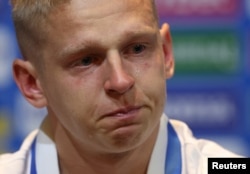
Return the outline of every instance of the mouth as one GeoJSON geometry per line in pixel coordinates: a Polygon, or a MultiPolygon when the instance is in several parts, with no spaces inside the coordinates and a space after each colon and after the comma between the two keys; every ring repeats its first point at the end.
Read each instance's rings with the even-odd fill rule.
{"type": "Polygon", "coordinates": [[[128,106],[126,107],[120,108],[107,113],[102,115],[99,121],[100,121],[102,129],[107,131],[107,132],[112,134],[113,136],[122,137],[127,137],[131,136],[140,129],[141,129],[142,120],[142,114],[141,109],[142,111],[143,106],[128,106]]]}
{"type": "Polygon", "coordinates": [[[106,128],[117,128],[117,127],[130,125],[137,124],[140,122],[141,122],[141,115],[142,117],[141,111],[143,107],[144,106],[127,106],[125,107],[119,108],[112,111],[104,114],[99,117],[98,122],[100,121],[100,123],[104,124],[106,128]]]}
{"type": "Polygon", "coordinates": [[[139,111],[141,108],[141,106],[127,106],[129,107],[120,108],[111,112],[105,114],[101,117],[128,117],[139,111]]]}

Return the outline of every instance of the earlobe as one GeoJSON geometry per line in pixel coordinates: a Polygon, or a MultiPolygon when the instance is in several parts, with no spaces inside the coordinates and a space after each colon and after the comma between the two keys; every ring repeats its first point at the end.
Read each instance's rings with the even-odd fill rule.
{"type": "Polygon", "coordinates": [[[171,78],[173,76],[174,72],[174,60],[172,44],[172,40],[170,32],[170,29],[168,24],[164,23],[160,31],[161,36],[162,40],[162,47],[164,55],[165,61],[165,75],[167,79],[171,78]]]}
{"type": "Polygon", "coordinates": [[[13,66],[13,73],[15,81],[20,90],[23,95],[27,100],[30,103],[34,106],[38,108],[41,108],[46,106],[47,102],[45,97],[43,93],[42,86],[41,88],[40,82],[36,74],[35,68],[34,67],[29,61],[25,61],[20,59],[18,59],[14,61],[13,66]]]}

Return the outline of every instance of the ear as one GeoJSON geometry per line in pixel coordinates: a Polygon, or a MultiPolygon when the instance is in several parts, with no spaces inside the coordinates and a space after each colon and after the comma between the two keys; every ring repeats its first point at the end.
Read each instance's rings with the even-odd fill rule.
{"type": "Polygon", "coordinates": [[[13,73],[15,81],[20,90],[23,95],[27,100],[27,101],[35,107],[40,108],[44,107],[47,105],[47,101],[43,93],[42,86],[41,88],[40,82],[36,74],[36,71],[34,67],[29,61],[25,61],[20,59],[18,59],[14,61],[13,66],[13,73]]]}
{"type": "Polygon", "coordinates": [[[172,77],[174,73],[174,61],[172,45],[172,41],[170,31],[169,25],[165,23],[162,25],[162,29],[161,27],[160,32],[162,40],[162,45],[164,54],[165,62],[165,75],[166,79],[168,79],[172,77]]]}

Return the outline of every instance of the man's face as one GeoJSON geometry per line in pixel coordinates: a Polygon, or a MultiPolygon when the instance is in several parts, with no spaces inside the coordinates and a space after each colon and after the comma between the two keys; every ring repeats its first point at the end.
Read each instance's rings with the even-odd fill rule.
{"type": "Polygon", "coordinates": [[[137,0],[111,0],[96,1],[88,0],[84,1],[80,0],[73,0],[71,3],[60,7],[50,15],[49,19],[48,34],[49,39],[46,48],[42,74],[39,79],[48,103],[48,111],[50,116],[55,118],[69,133],[75,139],[79,140],[88,147],[108,152],[122,152],[136,147],[145,141],[157,128],[163,110],[165,99],[165,67],[166,61],[164,55],[160,35],[152,10],[150,2],[146,0],[141,1],[137,0]]]}

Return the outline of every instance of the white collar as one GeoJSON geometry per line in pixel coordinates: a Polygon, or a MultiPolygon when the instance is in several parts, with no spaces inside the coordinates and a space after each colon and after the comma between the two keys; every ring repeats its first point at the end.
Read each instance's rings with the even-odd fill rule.
{"type": "Polygon", "coordinates": [[[167,123],[167,116],[163,114],[161,118],[159,130],[156,142],[152,153],[148,169],[147,174],[164,174],[165,172],[165,163],[167,144],[167,123]]]}
{"type": "Polygon", "coordinates": [[[54,143],[44,132],[40,130],[37,137],[36,146],[36,164],[37,174],[60,174],[59,169],[57,154],[57,151],[54,143]]]}
{"type": "MultiPolygon", "coordinates": [[[[40,130],[37,137],[36,146],[36,162],[37,174],[60,174],[59,169],[58,161],[57,152],[54,142],[42,131],[40,130]]],[[[153,150],[148,168],[147,174],[164,174],[165,166],[166,147],[167,145],[167,119],[166,115],[163,114],[161,118],[159,130],[156,142],[153,150]]]]}

